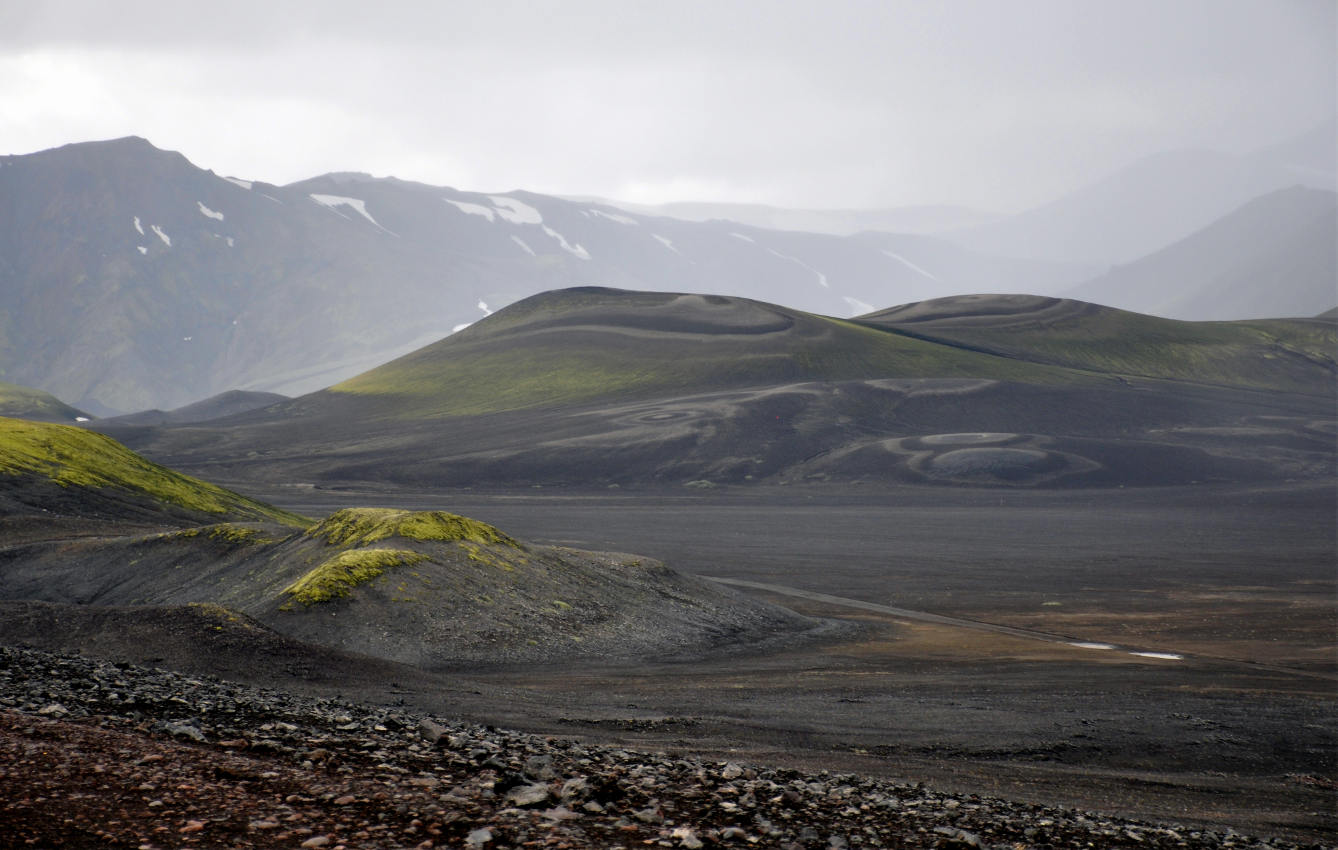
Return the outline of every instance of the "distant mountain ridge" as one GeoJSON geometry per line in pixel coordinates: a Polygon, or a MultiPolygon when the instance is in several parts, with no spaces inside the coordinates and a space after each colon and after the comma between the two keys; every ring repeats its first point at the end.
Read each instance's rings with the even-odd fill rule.
{"type": "Polygon", "coordinates": [[[921,205],[875,209],[796,209],[757,204],[694,202],[673,202],[662,204],[642,204],[599,198],[587,198],[592,202],[614,206],[631,212],[694,221],[727,220],[765,229],[798,231],[836,235],[854,235],[867,232],[931,235],[982,224],[1003,218],[998,214],[955,205],[921,205]]]}
{"type": "MultiPolygon", "coordinates": [[[[1043,209],[942,236],[870,231],[851,236],[764,229],[722,220],[692,222],[523,192],[468,192],[351,172],[332,173],[283,187],[216,175],[138,138],[72,145],[25,156],[0,157],[0,379],[44,390],[93,415],[180,407],[231,389],[298,395],[337,382],[426,345],[531,294],[578,285],[741,296],[823,315],[854,316],[887,305],[969,293],[1065,294],[1102,271],[1102,263],[1154,242],[1158,250],[1210,210],[1218,219],[1284,179],[1325,180],[1324,128],[1249,157],[1167,154],[1043,209]],[[1084,246],[1103,245],[1097,264],[1009,256],[1092,257],[1084,246]],[[962,248],[956,241],[993,246],[994,254],[962,248]]],[[[1224,270],[1197,295],[1169,304],[1116,301],[1139,310],[1164,309],[1193,319],[1249,313],[1251,280],[1276,288],[1325,271],[1313,242],[1302,260],[1285,250],[1239,257],[1240,269],[1224,270]]],[[[1243,232],[1235,248],[1257,240],[1243,232]]]]}
{"type": "Polygon", "coordinates": [[[341,171],[282,187],[214,174],[134,137],[72,145],[28,155],[0,157],[0,379],[39,388],[98,415],[134,410],[175,408],[233,388],[297,394],[331,384],[426,344],[530,294],[575,285],[735,293],[833,315],[855,315],[876,305],[957,291],[1058,291],[1091,276],[1091,267],[995,260],[916,236],[889,236],[887,245],[828,235],[770,231],[724,222],[686,222],[522,192],[486,194],[341,171]]]}
{"type": "Polygon", "coordinates": [[[110,418],[104,421],[122,424],[143,425],[186,424],[208,421],[261,408],[285,400],[289,397],[274,393],[252,392],[231,390],[186,406],[169,411],[153,409],[110,418]]]}

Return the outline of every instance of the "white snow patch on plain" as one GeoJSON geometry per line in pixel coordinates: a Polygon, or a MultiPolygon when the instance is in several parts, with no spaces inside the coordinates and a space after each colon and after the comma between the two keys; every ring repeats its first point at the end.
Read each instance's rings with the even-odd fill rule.
{"type": "Polygon", "coordinates": [[[222,176],[223,179],[246,190],[251,190],[253,185],[253,181],[244,180],[239,178],[228,176],[222,176]]]}
{"type": "Polygon", "coordinates": [[[1115,646],[1107,643],[1091,642],[1070,642],[1069,645],[1078,648],[1100,650],[1114,650],[1115,646]]]}
{"type": "Polygon", "coordinates": [[[335,207],[342,206],[349,206],[374,225],[385,232],[396,235],[379,224],[366,209],[365,201],[349,197],[314,193],[309,195],[312,200],[337,212],[335,207]]]}
{"type": "Polygon", "coordinates": [[[628,216],[615,213],[610,213],[595,209],[591,209],[588,213],[622,224],[632,226],[639,226],[640,222],[628,216]]]}
{"type": "Polygon", "coordinates": [[[659,242],[668,249],[681,256],[682,252],[677,249],[671,240],[658,234],[651,234],[653,238],[659,242]]]}
{"type": "Polygon", "coordinates": [[[1166,660],[1183,660],[1183,656],[1175,653],[1151,652],[1131,652],[1130,654],[1135,656],[1166,660]]]}
{"type": "Polygon", "coordinates": [[[159,225],[150,225],[151,228],[156,235],[169,247],[171,246],[171,239],[162,229],[159,225]]]}
{"type": "Polygon", "coordinates": [[[148,250],[146,246],[141,245],[137,246],[137,250],[143,255],[147,255],[148,250]]]}
{"type": "Polygon", "coordinates": [[[768,248],[767,251],[777,257],[796,264],[817,276],[819,285],[825,288],[829,288],[829,283],[826,275],[793,256],[787,255],[768,248]]]}
{"type": "Polygon", "coordinates": [[[185,341],[188,342],[193,340],[193,336],[186,336],[182,338],[184,342],[185,341]]]}
{"type": "Polygon", "coordinates": [[[463,330],[471,326],[474,323],[461,323],[463,324],[458,324],[453,327],[452,334],[463,330]]]}
{"type": "Polygon", "coordinates": [[[136,215],[133,220],[134,227],[140,235],[145,235],[145,232],[142,226],[140,218],[136,215]]]}
{"type": "Polygon", "coordinates": [[[854,312],[853,315],[860,315],[872,312],[876,309],[873,306],[854,298],[847,296],[843,296],[843,300],[849,305],[854,312]]]}
{"type": "Polygon", "coordinates": [[[477,305],[480,310],[484,313],[485,317],[492,315],[493,312],[483,300],[480,300],[477,305]]]}
{"type": "Polygon", "coordinates": [[[900,262],[914,271],[932,280],[938,280],[933,274],[902,256],[889,250],[882,250],[883,254],[891,258],[900,262]]]}
{"type": "Polygon", "coordinates": [[[225,216],[222,212],[215,211],[206,206],[203,202],[197,200],[197,204],[201,213],[205,216],[212,219],[220,221],[224,220],[225,216]]]}
{"type": "Polygon", "coordinates": [[[458,208],[461,212],[486,218],[490,222],[494,221],[494,210],[483,205],[444,198],[446,202],[458,208]]]}
{"type": "Polygon", "coordinates": [[[533,207],[511,198],[503,196],[488,196],[497,209],[497,213],[503,218],[513,223],[520,224],[541,224],[543,219],[538,210],[533,207]]]}
{"type": "Polygon", "coordinates": [[[736,232],[731,232],[729,235],[737,239],[747,242],[751,243],[755,243],[754,239],[744,234],[736,232]]]}
{"type": "Polygon", "coordinates": [[[542,228],[548,235],[558,241],[562,248],[572,254],[582,259],[587,260],[591,259],[590,254],[579,244],[572,245],[559,233],[546,225],[542,228]]]}
{"type": "Polygon", "coordinates": [[[536,256],[535,251],[522,239],[518,236],[513,234],[510,238],[522,249],[531,256],[536,256]]]}

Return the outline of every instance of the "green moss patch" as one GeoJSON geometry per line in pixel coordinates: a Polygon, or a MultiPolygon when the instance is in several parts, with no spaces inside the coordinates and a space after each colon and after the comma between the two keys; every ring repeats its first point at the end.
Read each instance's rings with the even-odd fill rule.
{"type": "Polygon", "coordinates": [[[15,476],[30,475],[49,480],[65,488],[113,489],[146,496],[160,503],[203,513],[271,520],[289,526],[304,528],[311,523],[305,518],[245,497],[209,483],[183,475],[139,456],[111,438],[76,427],[0,417],[0,474],[15,476]]]}
{"type": "Polygon", "coordinates": [[[374,580],[392,568],[419,563],[428,559],[423,554],[407,550],[385,549],[355,549],[341,552],[308,572],[283,591],[292,598],[281,609],[290,611],[293,601],[308,605],[347,597],[354,587],[374,580]]]}
{"type": "Polygon", "coordinates": [[[338,511],[309,530],[307,536],[334,545],[361,545],[395,537],[419,541],[467,541],[480,544],[498,544],[518,549],[522,548],[520,543],[492,526],[469,518],[441,511],[414,512],[402,510],[375,508],[350,508],[338,511]]]}

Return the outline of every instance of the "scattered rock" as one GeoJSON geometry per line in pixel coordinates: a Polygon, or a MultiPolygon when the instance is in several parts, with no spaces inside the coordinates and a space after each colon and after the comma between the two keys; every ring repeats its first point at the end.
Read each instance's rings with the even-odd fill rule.
{"type": "Polygon", "coordinates": [[[546,804],[550,797],[550,791],[547,785],[540,783],[535,783],[516,787],[507,792],[505,798],[507,802],[519,807],[533,807],[546,804]]]}
{"type": "Polygon", "coordinates": [[[79,657],[0,647],[0,820],[5,846],[173,846],[164,836],[211,846],[300,847],[650,847],[765,846],[836,850],[894,846],[973,850],[1022,845],[1097,849],[1136,846],[1150,850],[1216,850],[1228,846],[1285,850],[1287,842],[1128,821],[995,799],[939,793],[916,786],[851,775],[812,774],[732,763],[712,764],[535,736],[464,723],[420,719],[395,710],[308,698],[79,657]]]}

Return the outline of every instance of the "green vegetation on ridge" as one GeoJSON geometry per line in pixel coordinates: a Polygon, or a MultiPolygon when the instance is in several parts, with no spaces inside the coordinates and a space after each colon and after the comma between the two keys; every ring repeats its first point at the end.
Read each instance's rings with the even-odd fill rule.
{"type": "Polygon", "coordinates": [[[305,574],[283,591],[292,598],[281,609],[291,611],[291,602],[309,605],[347,597],[354,587],[374,580],[384,574],[387,569],[428,561],[428,556],[408,550],[384,549],[375,548],[342,551],[305,574]]]}
{"type": "Polygon", "coordinates": [[[336,512],[307,531],[308,537],[325,541],[329,545],[356,546],[396,537],[419,541],[436,541],[440,542],[465,541],[482,544],[500,544],[514,548],[523,548],[517,541],[490,525],[465,517],[441,511],[412,511],[377,508],[347,508],[336,512]]]}
{"type": "Polygon", "coordinates": [[[931,340],[971,346],[1011,358],[1093,372],[1249,388],[1316,393],[1333,384],[1315,380],[1325,373],[1338,376],[1338,326],[1321,322],[1290,320],[1266,320],[1192,323],[1068,301],[1070,308],[1053,316],[1020,314],[1001,318],[997,323],[949,318],[921,323],[896,323],[895,314],[876,324],[905,330],[931,340]]]}
{"type": "Polygon", "coordinates": [[[107,436],[71,426],[0,417],[0,476],[31,476],[54,483],[63,488],[84,488],[121,491],[130,495],[146,497],[158,503],[203,513],[270,521],[298,528],[308,527],[310,520],[245,497],[215,485],[186,476],[141,457],[107,436]]]}
{"type": "Polygon", "coordinates": [[[379,407],[370,416],[410,417],[458,416],[676,392],[695,392],[782,383],[909,377],[940,378],[983,378],[1047,384],[1082,383],[1102,379],[1055,366],[1000,357],[924,340],[854,322],[825,317],[743,299],[609,291],[545,294],[513,305],[468,330],[330,388],[329,394],[375,399],[379,407]]]}

